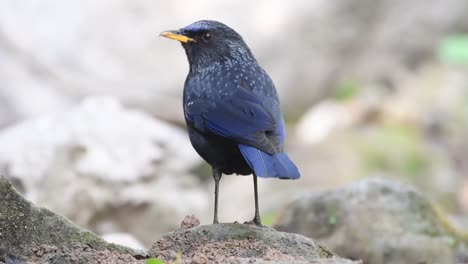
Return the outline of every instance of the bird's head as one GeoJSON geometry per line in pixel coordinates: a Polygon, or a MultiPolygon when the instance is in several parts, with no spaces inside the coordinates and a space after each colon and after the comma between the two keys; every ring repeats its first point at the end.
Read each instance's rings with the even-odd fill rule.
{"type": "Polygon", "coordinates": [[[235,31],[229,27],[217,21],[202,20],[198,21],[178,30],[166,31],[162,32],[160,36],[179,41],[182,45],[186,52],[191,69],[202,69],[211,65],[216,62],[221,63],[225,62],[230,63],[237,61],[244,61],[242,62],[254,61],[254,57],[240,35],[235,31]]]}

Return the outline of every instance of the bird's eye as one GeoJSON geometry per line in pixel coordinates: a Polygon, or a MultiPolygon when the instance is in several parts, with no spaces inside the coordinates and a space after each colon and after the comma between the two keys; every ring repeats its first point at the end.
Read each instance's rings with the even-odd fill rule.
{"type": "Polygon", "coordinates": [[[206,34],[205,32],[202,36],[202,40],[205,42],[208,42],[212,40],[213,36],[212,33],[208,32],[206,34]]]}

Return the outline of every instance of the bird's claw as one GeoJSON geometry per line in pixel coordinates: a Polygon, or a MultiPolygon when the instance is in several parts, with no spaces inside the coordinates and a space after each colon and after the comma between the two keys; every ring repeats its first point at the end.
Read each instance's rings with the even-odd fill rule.
{"type": "Polygon", "coordinates": [[[260,220],[256,218],[255,218],[252,220],[244,222],[244,224],[249,225],[254,225],[260,227],[264,227],[266,226],[262,225],[260,220]]]}

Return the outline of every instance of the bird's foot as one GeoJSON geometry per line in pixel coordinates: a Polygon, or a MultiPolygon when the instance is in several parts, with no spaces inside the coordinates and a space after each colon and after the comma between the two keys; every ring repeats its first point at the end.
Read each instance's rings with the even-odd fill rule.
{"type": "Polygon", "coordinates": [[[244,222],[244,224],[249,225],[254,225],[260,227],[265,227],[265,226],[261,224],[261,222],[260,218],[255,217],[253,220],[244,222]]]}

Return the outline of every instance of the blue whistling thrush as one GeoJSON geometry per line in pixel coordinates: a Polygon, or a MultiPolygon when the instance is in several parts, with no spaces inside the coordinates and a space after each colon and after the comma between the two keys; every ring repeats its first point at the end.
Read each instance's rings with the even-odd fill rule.
{"type": "Polygon", "coordinates": [[[255,216],[252,222],[257,225],[261,225],[258,203],[257,184],[257,177],[267,178],[298,179],[300,174],[297,168],[283,150],[285,135],[285,126],[276,90],[272,81],[263,68],[261,68],[241,36],[231,28],[219,22],[204,20],[189,25],[179,30],[161,32],[161,36],[179,41],[185,50],[189,62],[190,70],[185,82],[183,97],[183,108],[191,143],[200,156],[211,165],[215,184],[214,223],[218,223],[218,198],[219,182],[223,174],[253,175],[255,204],[255,216]]]}

